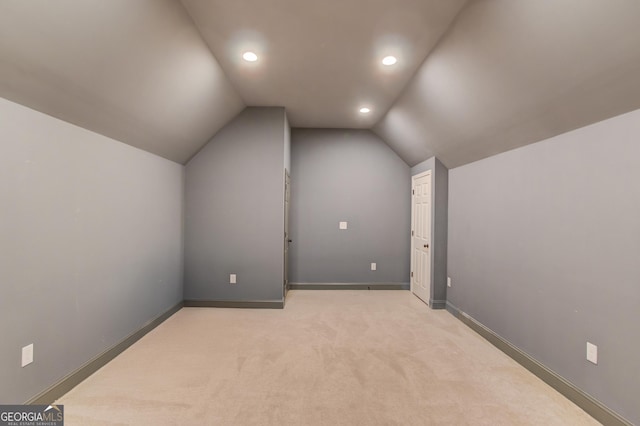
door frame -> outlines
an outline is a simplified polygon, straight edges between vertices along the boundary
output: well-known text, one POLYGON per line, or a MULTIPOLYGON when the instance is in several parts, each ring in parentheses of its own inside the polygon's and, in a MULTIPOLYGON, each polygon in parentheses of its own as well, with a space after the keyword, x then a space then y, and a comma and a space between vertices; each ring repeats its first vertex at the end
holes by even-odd
POLYGON ((431 210, 429 216, 431 220, 429 224, 430 229, 429 234, 431 239, 430 242, 431 247, 429 251, 429 260, 430 264, 429 273, 429 294, 428 301, 423 301, 429 306, 431 306, 431 302, 433 290, 433 225, 433 216, 434 212, 433 203, 433 170, 428 170, 412 176, 411 179, 411 210, 410 233, 411 246, 410 251, 410 275, 409 279, 410 287, 410 291, 415 297, 414 288, 414 247, 414 242, 415 206, 415 196, 414 192, 415 188, 415 181, 420 178, 424 177, 428 175, 431 177, 430 182, 430 203, 429 203, 431 210))
POLYGON ((283 226, 284 230, 284 248, 283 293, 283 298, 286 298, 289 288, 288 276, 289 262, 290 228, 289 230, 290 212, 291 181, 289 172, 285 167, 284 180, 284 222, 283 226))

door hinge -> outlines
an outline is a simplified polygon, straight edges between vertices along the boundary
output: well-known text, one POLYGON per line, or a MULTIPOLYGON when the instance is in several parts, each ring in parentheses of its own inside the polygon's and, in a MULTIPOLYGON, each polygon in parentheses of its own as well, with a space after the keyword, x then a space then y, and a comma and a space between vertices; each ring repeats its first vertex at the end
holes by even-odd
POLYGON ((412 195, 415 195, 415 190, 412 190, 412 195))
POLYGON ((415 276, 414 275, 413 271, 412 273, 411 271, 411 277, 415 276))
POLYGON ((412 229, 411 234, 411 236, 414 236, 414 232, 412 229))

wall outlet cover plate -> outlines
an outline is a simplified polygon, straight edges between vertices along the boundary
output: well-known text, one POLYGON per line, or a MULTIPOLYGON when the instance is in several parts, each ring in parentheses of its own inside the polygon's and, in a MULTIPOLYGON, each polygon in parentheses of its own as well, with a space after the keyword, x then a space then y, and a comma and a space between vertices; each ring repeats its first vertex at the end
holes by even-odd
POLYGON ((34 346, 35 345, 31 344, 22 348, 22 364, 21 362, 22 367, 24 367, 32 363, 33 361, 33 352, 34 346))
POLYGON ((597 365, 598 361, 598 354, 597 350, 598 350, 597 346, 589 342, 587 342, 587 354, 586 356, 588 361, 592 362, 592 363, 597 365))

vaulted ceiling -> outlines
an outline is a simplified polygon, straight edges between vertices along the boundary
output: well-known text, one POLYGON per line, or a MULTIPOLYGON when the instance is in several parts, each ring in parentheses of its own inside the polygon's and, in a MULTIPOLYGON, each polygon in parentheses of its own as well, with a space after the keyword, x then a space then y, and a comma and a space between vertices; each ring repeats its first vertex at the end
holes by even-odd
POLYGON ((290 0, 182 0, 228 77, 246 104, 254 106, 285 106, 291 125, 297 127, 370 128, 383 116, 451 23, 466 0, 345 0, 310 1, 290 0), (254 51, 263 59, 249 67, 239 53, 245 50, 254 51), (394 55, 399 61, 394 67, 386 67, 381 63, 382 57, 394 55), (371 114, 359 114, 360 105, 370 106, 371 114))
POLYGON ((0 0, 0 96, 183 164, 244 106, 285 106, 293 127, 348 128, 371 128, 411 166, 436 154, 450 168, 640 108, 640 4, 635 0, 333 0, 318 2, 291 0, 108 0, 0 0), (258 62, 242 61, 242 53, 249 50, 258 54, 258 62), (399 60, 394 66, 382 66, 381 59, 390 54, 399 60), (367 115, 358 111, 362 105, 372 109, 367 115))

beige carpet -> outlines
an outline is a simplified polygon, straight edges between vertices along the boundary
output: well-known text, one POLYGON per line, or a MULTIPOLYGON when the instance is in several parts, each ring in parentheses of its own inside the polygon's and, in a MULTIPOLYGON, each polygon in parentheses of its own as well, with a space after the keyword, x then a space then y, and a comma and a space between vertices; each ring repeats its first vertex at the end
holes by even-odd
POLYGON ((184 308, 57 402, 65 405, 66 425, 332 425, 586 425, 599 423, 469 329, 446 311, 432 311, 407 291, 298 291, 290 291, 285 310, 268 310, 184 308))

